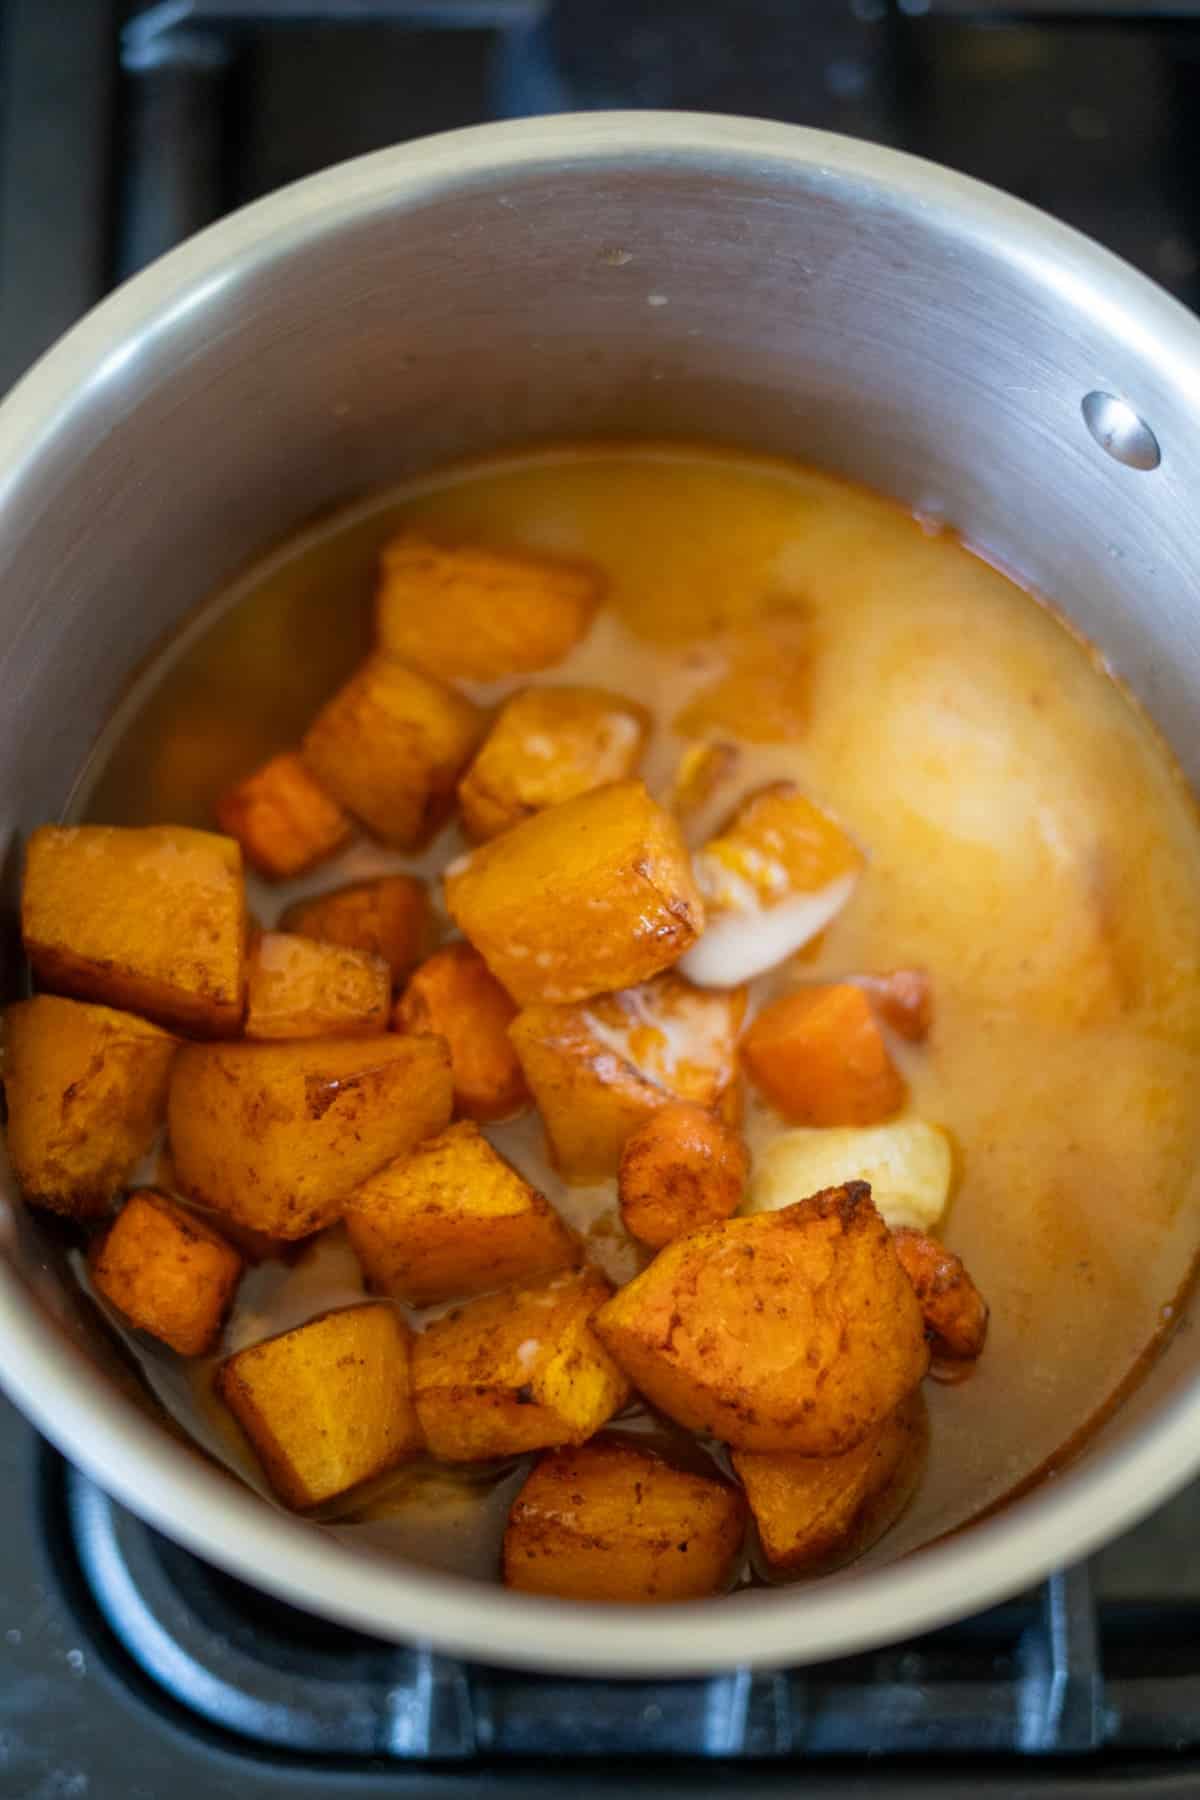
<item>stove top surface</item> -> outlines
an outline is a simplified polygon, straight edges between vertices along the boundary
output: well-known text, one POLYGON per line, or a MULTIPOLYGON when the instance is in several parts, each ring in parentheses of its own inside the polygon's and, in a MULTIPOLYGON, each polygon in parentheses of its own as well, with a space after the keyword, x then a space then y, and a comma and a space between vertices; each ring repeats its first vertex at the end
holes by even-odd
POLYGON ((299 1792, 352 1796, 389 1793, 455 1797, 494 1791, 529 1795, 700 1792, 717 1777, 736 1796, 791 1792, 802 1764, 806 1793, 960 1791, 967 1776, 979 1792, 1180 1794, 1200 1790, 1200 1490, 1192 1489, 1103 1554, 992 1610, 920 1639, 805 1670, 673 1682, 595 1682, 501 1671, 363 1637, 276 1602, 199 1562, 112 1502, 5 1409, 0 1421, 5 1531, 0 1536, 0 1793, 37 1800, 71 1796, 185 1797, 224 1784, 242 1800, 299 1792))
MULTIPOLYGON (((716 1779, 736 1796, 794 1791, 800 1766, 806 1793, 946 1791, 1200 1793, 1200 1487, 1193 1488, 1100 1556, 1001 1608, 910 1644, 801 1672, 678 1683, 586 1683, 482 1669, 361 1638, 257 1595, 158 1538, 70 1469, 0 1400, 0 1795, 29 1800, 157 1800, 228 1791, 245 1800, 277 1795, 704 1792, 716 1779)), ((974 0, 655 0, 183 0, 121 7, 110 0, 11 0, 0 16, 0 390, 111 283, 223 212, 337 160, 424 133, 494 117, 578 107, 667 106, 750 113, 849 132, 941 160, 1020 195, 1097 237, 1195 307, 1199 305, 1200 0, 1119 6, 1105 0, 982 6, 974 0)))

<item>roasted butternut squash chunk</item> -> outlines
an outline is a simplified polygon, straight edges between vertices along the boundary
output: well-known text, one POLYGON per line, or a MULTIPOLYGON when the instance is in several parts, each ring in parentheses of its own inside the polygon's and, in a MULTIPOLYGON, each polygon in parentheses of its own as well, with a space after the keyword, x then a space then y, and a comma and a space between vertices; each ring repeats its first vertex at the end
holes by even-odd
POLYGON ((532 814, 634 773, 649 725, 644 709, 614 694, 588 687, 526 689, 506 702, 458 788, 465 830, 477 840, 492 838, 532 814))
POLYGON ((376 651, 322 709, 303 738, 303 756, 322 785, 379 840, 398 849, 409 849, 425 841, 447 818, 453 806, 457 781, 481 734, 484 716, 466 699, 387 654, 376 651))
POLYGON ((217 803, 216 816, 221 830, 239 842, 248 861, 268 880, 284 880, 295 877, 337 853, 353 836, 353 823, 339 804, 322 788, 298 753, 286 752, 276 756, 226 791, 217 803))
POLYGON ((681 1098, 736 1120, 738 1108, 736 1040, 745 1004, 745 992, 704 993, 670 971, 648 983, 591 1000, 585 1005, 527 1007, 515 1019, 509 1031, 543 1121, 555 1163, 568 1182, 591 1182, 615 1174, 626 1139, 653 1113, 681 1098))
POLYGON ((742 1139, 716 1115, 692 1104, 674 1103, 652 1113, 628 1138, 621 1153, 618 1186, 621 1216, 627 1230, 642 1242, 656 1249, 692 1230, 732 1216, 741 1204, 748 1170, 748 1156, 742 1139))
POLYGON ((452 1087, 448 1053, 440 1038, 391 1036, 365 1040, 314 1039, 296 1043, 187 1046, 176 1059, 168 1098, 168 1127, 180 1192, 218 1214, 271 1236, 290 1240, 310 1234, 337 1219, 348 1195, 380 1167, 445 1127, 451 1115, 452 1087))
POLYGON ((902 1477, 907 1465, 917 1465, 924 1438, 924 1413, 918 1394, 914 1394, 874 1427, 856 1446, 838 1456, 823 1458, 786 1453, 735 1450, 732 1454, 733 1467, 744 1486, 766 1561, 775 1575, 793 1575, 859 1548, 865 1517, 891 1484, 902 1477))
POLYGON ((488 681, 551 666, 559 662, 586 631, 600 593, 600 575, 592 568, 517 550, 440 546, 407 531, 383 547, 377 605, 377 636, 382 647, 442 680, 469 679, 488 681))
POLYGON ((349 1195, 344 1217, 351 1242, 373 1289, 419 1307, 557 1273, 579 1261, 579 1247, 550 1205, 491 1146, 472 1122, 461 1122, 384 1167, 349 1195))
POLYGON ((677 716, 673 729, 684 735, 705 736, 720 732, 754 743, 784 743, 802 741, 808 730, 814 641, 809 620, 798 610, 781 610, 726 633, 722 644, 724 672, 677 716))
POLYGON ((678 826, 637 781, 611 784, 532 816, 448 869, 445 884, 447 905, 458 926, 484 957, 495 976, 519 1003, 574 1001, 643 981, 675 962, 702 930, 704 915, 678 826))
POLYGON ((779 782, 762 789, 743 803, 730 823, 694 856, 694 874, 704 899, 708 924, 703 938, 687 956, 683 971, 703 985, 727 986, 750 979, 795 953, 826 928, 849 899, 862 866, 863 856, 838 824, 822 811, 791 782, 779 782))
POLYGON ((900 1228, 893 1234, 897 1255, 914 1288, 935 1354, 954 1360, 974 1360, 981 1354, 986 1338, 990 1310, 959 1257, 936 1240, 912 1228, 900 1228))
POLYGON ((149 1015, 161 1024, 204 1036, 229 1035, 240 1027, 244 1003, 246 911, 240 847, 229 837, 171 826, 129 828, 93 826, 38 828, 29 839, 22 899, 22 935, 38 982, 53 991, 149 1015))
POLYGON ((155 1336, 183 1356, 202 1356, 214 1347, 244 1268, 242 1256, 217 1233, 166 1197, 145 1189, 131 1194, 112 1226, 90 1246, 88 1261, 92 1286, 134 1327, 155 1336))
POLYGON ((424 882, 409 875, 393 875, 349 884, 333 891, 296 902, 285 910, 279 921, 279 929, 383 958, 390 968, 394 985, 404 981, 426 951, 430 928, 428 892, 424 882))
POLYGON ((907 1087, 891 1058, 866 994, 851 983, 804 987, 768 1005, 755 1017, 741 1044, 742 1059, 751 1078, 763 1094, 790 1122, 815 1126, 872 1125, 892 1117, 905 1103, 907 1087))
POLYGON ((726 1481, 677 1469, 652 1452, 612 1440, 602 1440, 580 1447, 552 1451, 541 1458, 514 1501, 504 1538, 503 1567, 505 1585, 516 1590, 577 1600, 635 1604, 697 1599, 721 1591, 727 1584, 744 1535, 746 1507, 741 1494, 726 1481))
POLYGON ((708 1431, 738 1449, 789 1450, 812 1456, 833 1456, 853 1447, 917 1385, 929 1365, 920 1308, 866 1183, 850 1183, 778 1212, 728 1220, 676 1240, 596 1314, 595 1330, 620 1366, 651 1403, 693 1430, 708 1431))
POLYGON ((394 1009, 393 1026, 399 1032, 439 1034, 449 1046, 454 1082, 456 1111, 480 1122, 501 1119, 519 1112, 528 1103, 528 1092, 518 1057, 509 1036, 509 1027, 517 1012, 516 1006, 471 944, 457 942, 440 948, 416 971, 394 1009))
POLYGON ((284 1503, 298 1510, 315 1506, 389 1470, 423 1446, 410 1394, 411 1332, 390 1305, 370 1303, 327 1313, 227 1358, 218 1372, 218 1391, 248 1437, 275 1492, 284 1503))
POLYGON ((472 1300, 431 1323, 415 1340, 412 1385, 418 1414, 431 1453, 450 1461, 475 1461, 526 1453, 533 1449, 585 1442, 629 1400, 628 1382, 591 1330, 590 1319, 612 1290, 597 1270, 585 1269, 539 1285, 511 1289, 472 1300))
POLYGON ((102 1214, 151 1144, 165 1114, 169 1073, 179 1043, 171 1034, 129 1013, 46 995, 9 1006, 4 1015, 4 1086, 8 1112, 7 1145, 17 1182, 30 1202, 82 1220, 102 1214))
POLYGON ((263 1040, 369 1035, 386 1031, 391 1003, 391 973, 383 959, 292 933, 264 932, 254 940, 249 959, 245 1034, 248 1039, 263 1040))

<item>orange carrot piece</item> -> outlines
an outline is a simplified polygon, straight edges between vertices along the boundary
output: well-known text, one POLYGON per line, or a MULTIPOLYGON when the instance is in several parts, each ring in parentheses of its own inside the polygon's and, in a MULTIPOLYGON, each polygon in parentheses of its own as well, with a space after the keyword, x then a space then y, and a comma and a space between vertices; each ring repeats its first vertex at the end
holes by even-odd
POLYGON ((619 1177, 620 1210, 626 1229, 644 1243, 656 1249, 691 1230, 731 1217, 742 1200, 748 1169, 747 1151, 740 1137, 716 1115, 694 1104, 681 1103, 666 1106, 650 1114, 627 1140, 621 1158, 619 1177))
POLYGON ((353 834, 353 822, 334 798, 328 794, 295 751, 279 754, 227 790, 216 803, 216 818, 222 831, 238 840, 247 859, 269 880, 283 880, 301 874, 341 850, 353 834))
POLYGON ((474 948, 463 941, 441 947, 418 968, 395 1006, 392 1027, 400 1032, 441 1035, 450 1048, 457 1113, 478 1121, 500 1120, 521 1110, 528 1100, 528 1089, 507 1029, 519 1010, 474 948))
POLYGON ((898 1257, 915 1290, 935 1353, 956 1360, 974 1360, 983 1351, 990 1310, 960 1258, 938 1241, 914 1229, 905 1227, 894 1231, 893 1237, 898 1257))
POLYGON ((905 1082, 893 1064, 866 993, 851 983, 804 987, 768 1005, 754 1020, 741 1043, 742 1058, 752 1080, 768 1100, 791 1122, 815 1126, 868 1125, 883 1121, 900 1110, 906 1095, 905 1082))

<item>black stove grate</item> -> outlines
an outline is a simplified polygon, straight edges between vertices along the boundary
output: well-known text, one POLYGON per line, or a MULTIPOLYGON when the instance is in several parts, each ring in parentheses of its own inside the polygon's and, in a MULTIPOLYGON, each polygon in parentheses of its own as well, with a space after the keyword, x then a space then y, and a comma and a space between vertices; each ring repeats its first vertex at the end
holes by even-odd
POLYGON ((130 1660, 152 1688, 197 1721, 243 1740, 248 1748, 369 1765, 375 1762, 452 1764, 490 1771, 531 1758, 569 1758, 602 1765, 613 1758, 740 1759, 791 1766, 829 1759, 1030 1756, 1105 1762, 1109 1756, 1200 1747, 1200 1601, 1155 1608, 1095 1599, 1089 1567, 1083 1563, 1009 1603, 910 1642, 800 1670, 769 1674, 740 1670, 701 1680, 612 1682, 537 1676, 464 1663, 417 1646, 396 1647, 329 1624, 255 1592, 169 1543, 56 1458, 47 1460, 47 1516, 57 1522, 56 1563, 83 1604, 96 1647, 130 1660))

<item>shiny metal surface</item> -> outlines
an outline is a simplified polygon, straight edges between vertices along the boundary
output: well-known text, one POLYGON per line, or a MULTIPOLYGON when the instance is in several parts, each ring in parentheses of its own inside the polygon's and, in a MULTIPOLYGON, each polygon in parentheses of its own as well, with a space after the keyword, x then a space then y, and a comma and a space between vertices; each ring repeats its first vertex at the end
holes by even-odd
POLYGON ((1161 452, 1154 431, 1126 402, 1111 394, 1094 391, 1084 397, 1081 408, 1086 425, 1099 446, 1117 461, 1127 467, 1148 472, 1157 468, 1161 461, 1161 452))
MULTIPOLYGON (((85 320, 17 388, 0 411, 0 811, 10 904, 22 831, 58 810, 128 671, 217 582, 317 509, 430 462, 523 439, 602 432, 706 435, 825 462, 950 522, 1049 596, 1093 639, 1156 717, 1193 782, 1200 779, 1200 628, 1194 598, 1200 547, 1193 496, 1200 474, 1200 326, 1161 292, 1088 242, 1015 202, 931 166, 845 139, 709 116, 620 114, 549 119, 453 134, 343 166, 233 217, 150 268, 85 320), (1104 454, 1083 422, 1082 398, 1094 392, 1119 395, 1155 428, 1164 460, 1151 479, 1104 454)), ((677 1611, 576 1610, 373 1559, 268 1506, 167 1433, 60 1272, 51 1240, 11 1210, 0 1265, 0 1380, 49 1435, 128 1504, 203 1555, 276 1592, 380 1635, 558 1670, 668 1673, 806 1661, 911 1632, 1011 1592, 1138 1518, 1200 1467, 1198 1351, 1186 1330, 1068 1475, 915 1560, 797 1592, 750 1593, 677 1611)))

